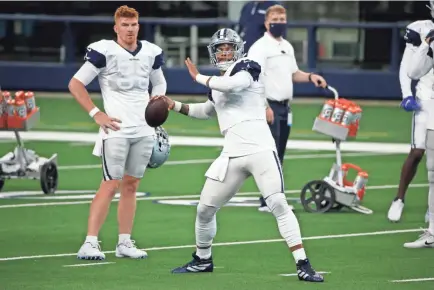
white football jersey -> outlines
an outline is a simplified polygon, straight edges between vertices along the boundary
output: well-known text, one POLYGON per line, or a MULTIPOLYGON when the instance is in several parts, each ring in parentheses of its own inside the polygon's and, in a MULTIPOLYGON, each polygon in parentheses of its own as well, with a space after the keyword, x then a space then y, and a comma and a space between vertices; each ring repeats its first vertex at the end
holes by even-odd
MULTIPOLYGON (((425 37, 428 33, 430 31, 434 29, 434 22, 431 20, 420 20, 412 23, 407 26, 404 38, 407 44, 404 53, 401 64, 400 75, 400 80, 403 97, 404 98, 412 95, 411 88, 411 79, 407 75, 407 69, 414 53, 423 41, 425 41, 425 37)), ((416 88, 416 97, 422 100, 426 100, 434 98, 434 72, 432 68, 427 74, 419 79, 416 88)))
MULTIPOLYGON (((275 143, 268 125, 266 121, 264 87, 263 83, 259 80, 261 69, 259 64, 246 58, 242 58, 229 67, 220 81, 224 81, 224 77, 232 77, 237 75, 239 81, 245 84, 250 82, 250 85, 241 87, 237 89, 236 85, 230 90, 225 92, 213 90, 209 93, 208 98, 213 102, 221 133, 225 136, 224 147, 221 155, 232 156, 243 156, 266 150, 271 150, 276 151, 275 143)), ((210 87, 213 87, 213 78, 210 81, 210 87)))
MULTIPOLYGON (((102 138, 120 137, 137 137, 151 135, 155 134, 155 129, 147 125, 145 118, 145 112, 149 99, 149 87, 151 74, 155 71, 160 69, 164 62, 162 49, 156 45, 146 41, 139 41, 136 51, 131 52, 122 47, 115 40, 102 40, 88 45, 85 60, 91 63, 99 70, 98 75, 98 79, 104 103, 104 110, 108 116, 120 119, 123 122, 120 124, 121 130, 117 131, 110 131, 108 135, 102 138)), ((165 94, 165 88, 163 94, 165 94)))

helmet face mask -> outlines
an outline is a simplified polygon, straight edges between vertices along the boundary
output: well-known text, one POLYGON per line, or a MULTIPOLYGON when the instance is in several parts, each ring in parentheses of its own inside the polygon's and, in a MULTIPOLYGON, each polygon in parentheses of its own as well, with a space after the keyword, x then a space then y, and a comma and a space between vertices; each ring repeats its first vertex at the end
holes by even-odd
POLYGON ((233 30, 225 28, 217 31, 211 38, 210 44, 207 46, 209 54, 211 64, 218 68, 221 71, 225 71, 235 62, 239 59, 243 57, 244 53, 244 43, 240 36, 233 30))

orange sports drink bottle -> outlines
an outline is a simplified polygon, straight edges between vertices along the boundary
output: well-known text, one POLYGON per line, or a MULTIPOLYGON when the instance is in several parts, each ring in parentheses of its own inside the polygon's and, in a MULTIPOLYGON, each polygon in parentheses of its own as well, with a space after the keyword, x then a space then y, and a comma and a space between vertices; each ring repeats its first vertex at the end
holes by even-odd
POLYGON ((354 187, 357 193, 357 196, 359 200, 363 200, 365 189, 368 179, 368 173, 363 171, 359 172, 354 182, 354 187))
POLYGON ((336 101, 334 109, 330 120, 334 123, 341 123, 342 119, 344 113, 347 108, 347 105, 339 101, 336 101))
POLYGON ((11 98, 11 95, 9 91, 3 91, 2 94, 3 97, 6 101, 11 98))
POLYGON ((352 123, 354 119, 357 112, 356 109, 356 107, 350 105, 346 111, 345 112, 342 118, 341 125, 346 126, 344 127, 349 127, 352 123))
POLYGON ((320 114, 319 117, 320 118, 324 120, 330 120, 331 117, 335 106, 335 100, 327 100, 324 104, 323 106, 320 114))
POLYGON ((15 94, 15 99, 24 98, 24 91, 17 91, 15 94))
POLYGON ((26 104, 27 112, 31 113, 30 112, 36 109, 35 97, 33 92, 29 91, 24 94, 24 99, 26 104))
POLYGON ((25 119, 27 116, 27 108, 26 103, 23 97, 20 97, 15 100, 16 115, 20 118, 21 118, 25 119))
POLYGON ((7 116, 9 117, 13 117, 15 114, 15 100, 11 98, 7 100, 7 116))

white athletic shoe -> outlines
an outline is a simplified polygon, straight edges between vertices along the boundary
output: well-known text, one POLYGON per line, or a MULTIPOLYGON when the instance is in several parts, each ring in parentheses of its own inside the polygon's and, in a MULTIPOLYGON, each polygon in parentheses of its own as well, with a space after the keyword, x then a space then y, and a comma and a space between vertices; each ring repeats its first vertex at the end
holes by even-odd
POLYGON ((78 251, 77 256, 78 259, 91 260, 103 260, 105 259, 105 255, 101 250, 99 243, 100 242, 93 243, 89 242, 85 242, 78 251))
POLYGON ((121 243, 119 243, 116 247, 115 255, 120 258, 123 257, 127 257, 135 259, 147 258, 147 254, 145 251, 138 249, 137 248, 134 240, 126 240, 121 243))
POLYGON ((433 235, 427 230, 423 230, 422 228, 423 232, 416 241, 407 243, 404 244, 405 249, 406 248, 434 248, 434 235, 433 235))
POLYGON ((403 210, 404 206, 404 202, 400 199, 396 199, 398 200, 394 200, 391 205, 388 212, 388 219, 392 222, 397 222, 400 220, 403 210))
POLYGON ((425 217, 425 223, 429 223, 429 210, 427 210, 425 217))

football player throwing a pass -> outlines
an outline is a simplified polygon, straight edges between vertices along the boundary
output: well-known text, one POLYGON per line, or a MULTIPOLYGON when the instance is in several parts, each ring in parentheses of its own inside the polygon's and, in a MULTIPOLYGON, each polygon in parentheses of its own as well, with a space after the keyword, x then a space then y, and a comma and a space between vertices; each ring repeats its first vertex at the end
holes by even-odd
POLYGON ((221 132, 224 137, 224 146, 220 155, 212 164, 205 175, 207 178, 203 187, 198 205, 195 226, 196 250, 193 254, 193 259, 185 265, 173 269, 171 273, 187 273, 212 272, 214 268, 211 250, 213 240, 216 234, 216 213, 223 206, 235 195, 248 177, 252 176, 276 219, 280 234, 285 240, 294 258, 299 280, 311 282, 324 282, 323 277, 312 268, 310 262, 307 258, 303 245, 298 220, 289 207, 285 196, 281 164, 278 157, 275 143, 266 120, 266 110, 263 85, 259 80, 261 69, 259 64, 247 58, 243 58, 243 41, 235 31, 225 28, 217 31, 212 37, 208 49, 211 63, 221 71, 221 76, 207 76, 200 74, 194 64, 188 58, 185 63, 192 78, 198 83, 210 88, 207 101, 199 104, 183 104, 179 102, 175 102, 165 96, 170 109, 193 118, 207 119, 216 114, 221 132))

